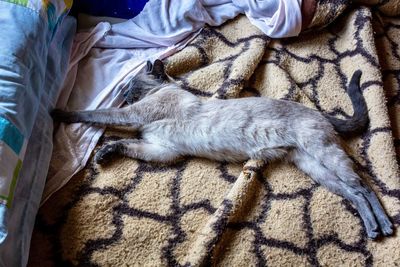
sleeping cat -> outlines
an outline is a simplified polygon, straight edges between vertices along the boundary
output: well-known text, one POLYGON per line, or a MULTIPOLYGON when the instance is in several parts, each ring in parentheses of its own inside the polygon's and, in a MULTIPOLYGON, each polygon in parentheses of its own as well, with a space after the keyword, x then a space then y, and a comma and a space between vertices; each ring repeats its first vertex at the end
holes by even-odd
POLYGON ((102 164, 111 159, 114 153, 146 161, 163 162, 171 162, 182 156, 197 156, 219 161, 239 162, 251 159, 270 161, 283 158, 293 163, 315 181, 337 194, 349 200, 357 209, 363 221, 368 237, 376 239, 381 233, 386 236, 393 233, 392 225, 374 192, 367 186, 362 184, 359 176, 353 171, 352 162, 341 147, 336 132, 345 135, 359 133, 366 129, 368 122, 367 106, 359 88, 361 71, 355 71, 349 84, 348 93, 353 104, 354 114, 351 118, 344 120, 325 115, 295 102, 258 97, 225 100, 217 99, 203 100, 183 89, 166 75, 162 61, 157 60, 152 65, 149 61, 147 73, 138 75, 129 83, 129 89, 124 95, 129 105, 122 108, 113 108, 90 111, 74 111, 70 112, 55 110, 52 114, 55 120, 69 123, 82 122, 91 123, 102 126, 127 126, 141 133, 141 139, 123 139, 106 144, 95 155, 95 162, 102 164))

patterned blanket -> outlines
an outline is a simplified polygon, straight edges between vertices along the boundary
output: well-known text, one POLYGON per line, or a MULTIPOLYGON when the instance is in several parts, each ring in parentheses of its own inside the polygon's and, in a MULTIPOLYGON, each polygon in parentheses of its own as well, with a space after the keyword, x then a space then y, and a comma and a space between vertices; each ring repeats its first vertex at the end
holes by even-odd
MULTIPOLYGON (((40 210, 31 246, 30 266, 56 266, 69 265, 92 266, 197 266, 201 265, 232 266, 397 266, 400 262, 400 238, 397 230, 394 236, 375 241, 368 240, 359 215, 349 202, 316 184, 293 166, 281 161, 264 166, 258 162, 249 162, 245 165, 217 162, 196 158, 188 158, 173 165, 157 165, 119 157, 110 165, 102 167, 92 161, 61 190, 52 197, 40 210)), ((351 103, 345 90, 353 71, 362 69, 361 87, 369 109, 370 128, 358 138, 344 139, 343 143, 359 174, 377 193, 396 227, 400 225, 400 182, 395 149, 400 147, 400 19, 392 16, 400 8, 388 0, 371 7, 357 5, 348 9, 326 29, 305 33, 296 38, 281 40, 269 40, 243 16, 216 28, 207 28, 186 48, 166 60, 167 72, 178 80, 186 90, 203 97, 235 98, 253 95, 292 100, 321 111, 341 117, 352 115, 351 103)), ((101 141, 115 140, 130 134, 122 131, 108 130, 101 141)))

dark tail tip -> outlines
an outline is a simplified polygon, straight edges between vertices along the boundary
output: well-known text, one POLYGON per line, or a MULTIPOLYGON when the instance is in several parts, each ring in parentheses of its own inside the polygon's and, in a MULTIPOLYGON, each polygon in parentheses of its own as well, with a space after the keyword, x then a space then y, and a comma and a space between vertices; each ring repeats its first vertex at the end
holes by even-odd
POLYGON ((59 113, 60 113, 61 110, 57 109, 54 109, 50 111, 50 115, 53 119, 57 118, 59 113))
POLYGON ((353 135, 362 133, 367 128, 369 121, 368 113, 368 109, 363 95, 360 88, 360 79, 362 74, 362 70, 356 70, 353 74, 348 87, 347 91, 351 101, 353 107, 354 113, 352 117, 344 120, 336 118, 332 116, 327 116, 327 117, 334 127, 337 132, 343 135, 353 135))
POLYGON ((352 89, 350 88, 355 87, 357 89, 359 89, 360 80, 362 73, 362 71, 360 70, 356 70, 353 74, 351 80, 350 79, 349 89, 352 89))
POLYGON ((50 115, 54 121, 63 121, 63 120, 65 116, 65 111, 58 109, 53 109, 50 113, 50 115))
POLYGON ((353 73, 352 79, 357 79, 359 81, 362 74, 362 71, 359 69, 357 70, 353 73))
POLYGON ((54 121, 59 122, 74 122, 74 119, 73 112, 70 112, 59 109, 53 109, 50 113, 50 115, 54 121))

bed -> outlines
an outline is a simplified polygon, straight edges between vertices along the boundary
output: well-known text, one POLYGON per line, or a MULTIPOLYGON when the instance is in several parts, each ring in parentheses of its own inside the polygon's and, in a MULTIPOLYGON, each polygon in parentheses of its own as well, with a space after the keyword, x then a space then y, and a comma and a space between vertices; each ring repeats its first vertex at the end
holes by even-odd
MULTIPOLYGON (((15 43, 21 43, 20 51, 34 63, 36 76, 16 83, 24 86, 37 83, 26 97, 12 97, 12 102, 24 107, 24 112, 0 107, 0 117, 12 124, 23 136, 19 155, 22 166, 15 188, 12 205, 6 200, 2 206, 3 234, 8 234, 0 248, 0 263, 5 266, 25 266, 29 260, 28 266, 182 266, 212 265, 217 266, 267 265, 276 266, 329 266, 340 265, 363 266, 396 266, 400 261, 400 240, 397 230, 393 236, 376 241, 368 240, 357 212, 348 202, 322 188, 292 166, 284 163, 277 163, 261 166, 254 162, 247 163, 252 167, 244 171, 242 164, 231 164, 192 158, 170 165, 151 164, 126 158, 118 158, 108 166, 97 165, 93 160, 93 153, 105 142, 128 136, 125 131, 96 129, 88 146, 74 163, 70 181, 63 183, 49 183, 51 177, 64 174, 71 169, 53 168, 48 175, 52 148, 66 143, 53 138, 53 124, 48 112, 56 105, 67 104, 67 99, 75 94, 72 89, 77 79, 86 80, 80 92, 92 84, 107 84, 107 79, 100 75, 87 79, 87 69, 70 60, 75 56, 72 41, 85 43, 85 36, 102 36, 113 22, 100 24, 92 32, 86 31, 76 34, 76 20, 65 15, 71 3, 53 5, 57 13, 47 6, 45 13, 0 0, 17 24, 20 12, 25 18, 11 29, 22 29, 22 24, 39 25, 37 29, 28 29, 36 38, 27 40, 18 36, 4 48, 0 43, 0 52, 16 48, 15 43), (26 56, 27 43, 31 44, 34 55, 26 56), (74 79, 68 79, 68 73, 76 67, 74 79), (65 81, 72 81, 65 92, 65 81), (45 202, 39 210, 42 196, 45 202)), ((152 49, 153 58, 163 58, 169 75, 177 79, 186 90, 205 98, 233 98, 251 96, 265 96, 296 101, 315 109, 340 117, 350 116, 352 110, 345 88, 355 69, 362 69, 361 87, 369 109, 370 123, 368 130, 359 137, 344 139, 344 144, 360 175, 375 190, 396 227, 400 225, 400 179, 398 166, 400 152, 399 103, 400 87, 400 4, 397 0, 385 1, 366 1, 319 1, 309 28, 295 38, 271 39, 251 23, 246 16, 240 15, 220 26, 206 26, 175 49, 152 49)), ((132 61, 131 68, 121 75, 121 80, 128 80, 142 67, 141 63, 149 54, 133 54, 138 61, 132 61)), ((116 91, 110 89, 99 104, 122 105, 120 86, 116 91)), ((78 60, 94 61, 109 51, 105 47, 86 51, 78 60)), ((134 53, 128 49, 117 57, 108 57, 117 64, 134 53)), ((4 70, 2 61, 0 65, 0 81, 4 81, 4 70)), ((65 158, 59 156, 59 162, 66 163, 65 158)), ((8 17, 1 12, 0 21, 8 17)), ((8 78, 12 87, 16 80, 8 78)), ((75 126, 75 132, 85 129, 75 126)), ((5 34, 11 30, 0 29, 5 34)))

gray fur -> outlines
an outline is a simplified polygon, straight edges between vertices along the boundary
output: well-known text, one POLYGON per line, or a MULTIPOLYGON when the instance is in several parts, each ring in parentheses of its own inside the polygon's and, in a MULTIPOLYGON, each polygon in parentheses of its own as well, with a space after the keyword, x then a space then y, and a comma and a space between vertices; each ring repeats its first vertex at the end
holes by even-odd
MULTIPOLYGON (((150 69, 147 74, 138 75, 130 84, 131 88, 125 96, 131 100, 139 100, 123 108, 89 111, 68 112, 58 111, 53 112, 54 119, 66 122, 80 122, 93 123, 107 126, 112 125, 128 126, 141 132, 141 139, 124 139, 106 144, 96 153, 95 160, 99 163, 105 163, 115 153, 145 161, 164 162, 171 162, 182 156, 197 156, 219 161, 240 162, 250 159, 269 161, 284 158, 293 163, 313 179, 333 192, 349 200, 357 209, 364 223, 367 234, 370 238, 377 238, 379 234, 388 235, 393 234, 392 225, 375 194, 367 187, 361 184, 361 179, 353 170, 351 161, 339 144, 339 140, 333 126, 323 114, 294 102, 258 97, 224 100, 217 99, 203 100, 182 89, 175 83, 166 81, 167 77, 150 69)), ((154 66, 163 64, 155 61, 154 66)))

